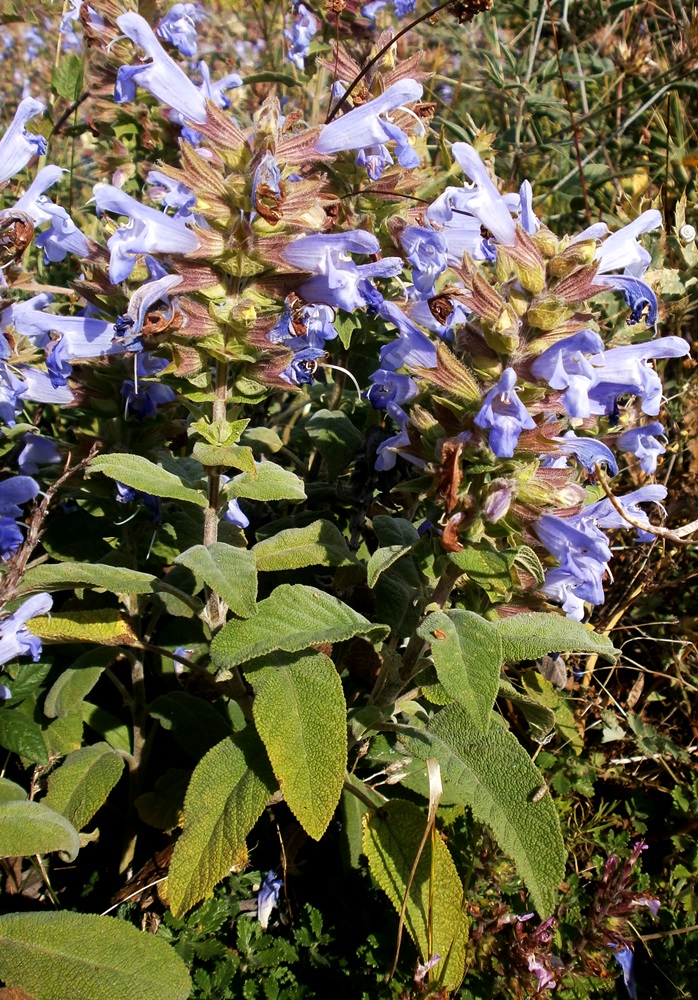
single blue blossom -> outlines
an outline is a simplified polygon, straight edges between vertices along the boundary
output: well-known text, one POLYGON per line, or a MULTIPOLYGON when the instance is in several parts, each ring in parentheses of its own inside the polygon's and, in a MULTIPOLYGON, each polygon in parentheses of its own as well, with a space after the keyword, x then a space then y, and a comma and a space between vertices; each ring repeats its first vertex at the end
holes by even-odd
POLYGON ((149 193, 153 199, 157 200, 167 208, 175 210, 175 217, 188 217, 196 202, 196 196, 190 189, 180 182, 176 181, 160 171, 156 170, 150 170, 146 178, 146 183, 151 186, 149 193))
POLYGON ((157 528, 162 522, 162 517, 161 502, 160 498, 137 490, 122 483, 117 481, 115 482, 116 492, 116 501, 123 504, 130 503, 135 501, 143 505, 150 520, 157 528))
POLYGON ((534 429, 536 424, 523 403, 519 400, 515 387, 517 376, 513 368, 507 368, 498 382, 486 395, 480 410, 474 419, 474 423, 479 427, 490 431, 488 442, 491 450, 498 458, 508 458, 513 456, 520 433, 524 430, 534 429))
POLYGON ((158 36, 174 45, 182 55, 190 58, 196 55, 198 44, 196 25, 201 23, 206 19, 207 15, 203 7, 198 3, 175 3, 158 23, 156 30, 158 36))
POLYGON ((435 368, 437 364, 436 347, 425 333, 392 302, 384 301, 379 310, 381 317, 395 326, 398 331, 398 339, 382 347, 380 351, 380 365, 382 369, 395 371, 403 367, 415 368, 435 368))
POLYGON ((624 982, 631 1000, 638 1000, 637 990, 633 970, 634 956, 632 950, 627 946, 610 944, 609 946, 613 951, 613 957, 622 969, 624 982))
POLYGON ((552 388, 563 392, 562 401, 565 410, 570 417, 586 419, 591 415, 590 390, 598 383, 598 371, 591 362, 590 355, 600 356, 604 349, 603 341, 598 334, 590 330, 583 330, 571 336, 564 338, 545 350, 536 358, 531 366, 532 374, 537 378, 545 380, 552 388))
POLYGON ((4 664, 21 656, 31 655, 33 661, 37 662, 41 656, 42 646, 40 638, 32 634, 27 627, 27 622, 31 619, 45 614, 51 609, 53 602, 51 596, 45 593, 39 593, 30 597, 12 614, 0 622, 0 664, 4 664))
POLYGON ((24 536, 19 524, 11 518, 2 516, 0 519, 0 560, 5 561, 9 559, 18 551, 24 540, 24 536))
POLYGON ((551 439, 557 443, 559 449, 566 455, 572 455, 590 472, 594 472, 595 464, 605 464, 611 475, 615 476, 618 472, 617 462, 610 448, 598 439, 590 437, 578 437, 572 429, 560 437, 551 439))
POLYGON ((408 226, 401 232, 400 239, 408 261, 412 266, 412 279, 415 290, 420 298, 429 298, 435 295, 435 281, 447 268, 446 250, 447 244, 443 234, 418 226, 408 226))
POLYGON ((377 277, 392 277, 400 273, 404 264, 400 258, 388 257, 375 262, 357 265, 349 254, 377 254, 381 247, 375 236, 362 230, 335 234, 316 234, 296 239, 285 248, 282 255, 287 262, 300 270, 309 271, 316 275, 299 286, 298 294, 308 302, 324 304, 351 312, 367 303, 359 286, 366 279, 377 277))
POLYGON ((326 154, 347 150, 356 150, 384 145, 391 140, 395 142, 398 161, 402 167, 409 169, 419 165, 419 158, 405 133, 389 119, 389 112, 405 105, 421 99, 423 91, 422 85, 411 79, 405 78, 387 88, 384 93, 363 105, 356 107, 324 126, 315 147, 318 152, 326 154))
POLYGON ((402 405, 410 401, 417 395, 418 389, 414 380, 407 375, 399 374, 387 369, 379 369, 369 377, 373 384, 364 394, 374 409, 387 409, 388 405, 392 403, 402 405))
POLYGON ((20 171, 35 156, 45 155, 47 148, 46 139, 42 136, 28 132, 25 127, 28 121, 33 117, 45 111, 45 105, 39 101, 28 97, 20 102, 13 120, 6 130, 0 142, 0 184, 6 181, 20 171))
POLYGON ((159 374, 170 363, 167 359, 155 357, 150 351, 137 354, 135 364, 138 383, 129 379, 124 381, 120 390, 125 399, 125 416, 131 416, 137 419, 142 420, 155 415, 158 407, 173 402, 176 398, 176 394, 172 388, 157 382, 146 382, 142 380, 159 374))
POLYGON ((40 490, 39 484, 30 476, 20 475, 0 482, 0 515, 16 518, 22 515, 21 505, 36 497, 40 490))
MULTIPOLYGON (((637 530, 637 539, 642 542, 652 542, 655 536, 649 531, 645 531, 643 527, 650 528, 651 524, 646 513, 639 505, 643 503, 657 503, 661 508, 661 501, 667 497, 667 488, 660 484, 649 484, 623 496, 616 496, 615 501, 629 518, 641 526, 637 530)), ((604 530, 626 529, 630 526, 628 522, 607 497, 587 506, 574 518, 576 522, 583 525, 593 524, 604 530)))
POLYGON ((297 5, 292 27, 284 30, 284 35, 290 43, 287 59, 292 62, 299 72, 305 72, 305 60, 309 52, 310 42, 318 30, 318 23, 316 18, 312 13, 302 2, 297 5))
POLYGON ((627 430, 618 437, 617 444, 620 450, 632 453, 640 460, 641 467, 646 474, 654 474, 656 470, 658 457, 666 452, 664 445, 657 439, 657 435, 665 436, 664 426, 659 422, 653 422, 641 427, 633 428, 627 430))
POLYGON ((183 222, 153 208, 144 206, 115 186, 100 183, 94 186, 94 199, 99 212, 108 212, 129 218, 129 224, 120 226, 107 242, 110 253, 109 276, 114 285, 130 277, 138 255, 155 253, 190 254, 201 246, 199 239, 183 222))
POLYGON ((335 311, 329 306, 320 304, 303 306, 300 310, 291 308, 288 303, 278 323, 265 336, 270 342, 284 345, 295 352, 308 348, 322 349, 326 342, 339 336, 334 325, 335 311))
MULTIPOLYGON (((54 204, 45 194, 49 187, 53 186, 65 171, 61 167, 49 165, 41 169, 26 192, 15 203, 11 211, 25 213, 36 227, 50 222, 49 228, 37 236, 36 245, 44 251, 44 263, 62 261, 69 252, 83 258, 89 255, 89 245, 86 238, 75 225, 65 209, 54 204)), ((9 210, 1 214, 8 214, 9 210)))
POLYGON ((322 349, 306 348, 296 353, 288 366, 280 373, 280 377, 289 383, 297 386, 305 384, 312 385, 318 368, 318 361, 326 355, 322 349))
POLYGON ((617 398, 625 393, 640 397, 642 412, 655 417, 659 412, 662 393, 662 383, 655 370, 647 362, 652 359, 681 357, 690 353, 690 345, 680 337, 670 336, 653 340, 640 344, 631 344, 611 349, 588 359, 597 371, 596 383, 589 390, 591 414, 612 414, 616 407, 617 398))
POLYGON ((237 499, 233 499, 228 502, 227 507, 222 519, 223 520, 243 530, 247 528, 250 523, 249 519, 243 512, 237 499))
POLYGON ((40 467, 60 462, 61 458, 60 454, 52 442, 34 433, 25 433, 22 439, 23 446, 17 458, 17 466, 23 475, 32 475, 37 473, 40 467))
POLYGON ((258 920, 262 928, 266 931, 272 910, 277 906, 280 892, 283 887, 283 879, 277 879, 275 871, 269 871, 264 878, 258 891, 257 904, 257 914, 258 920))
POLYGON ((611 558, 611 551, 604 533, 591 522, 578 523, 576 519, 570 518, 565 519, 552 515, 543 515, 535 525, 535 531, 542 543, 560 563, 559 568, 548 571, 541 592, 560 603, 567 616, 579 621, 584 618, 584 601, 597 605, 604 602, 603 579, 611 558))

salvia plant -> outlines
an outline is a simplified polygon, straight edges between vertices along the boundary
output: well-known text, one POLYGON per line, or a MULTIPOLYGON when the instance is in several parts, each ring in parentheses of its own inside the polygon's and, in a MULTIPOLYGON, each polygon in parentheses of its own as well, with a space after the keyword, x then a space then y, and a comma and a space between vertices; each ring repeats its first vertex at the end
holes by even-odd
MULTIPOLYGON (((553 797, 528 748, 554 737, 556 717, 534 689, 517 683, 507 667, 569 653, 615 658, 612 642, 587 624, 613 571, 609 532, 621 529, 645 544, 658 534, 666 489, 653 478, 665 441, 659 360, 685 357, 688 343, 662 333, 648 247, 663 225, 653 206, 623 224, 602 221, 560 233, 535 211, 535 178, 503 190, 485 130, 453 143, 432 127, 421 53, 398 57, 393 39, 410 18, 436 14, 456 28, 489 6, 489 0, 455 0, 421 12, 414 2, 298 4, 286 14, 284 69, 262 70, 253 39, 239 44, 254 73, 219 75, 196 57, 205 8, 188 2, 147 18, 127 0, 66 3, 53 82, 76 122, 83 96, 81 40, 97 104, 71 156, 85 159, 73 182, 86 204, 78 226, 59 166, 46 123, 60 114, 47 95, 21 98, 1 137, 0 410, 5 475, 0 485, 2 579, 0 744, 16 757, 12 778, 0 778, 3 819, 0 846, 18 887, 36 870, 57 903, 50 872, 92 850, 92 818, 109 827, 126 883, 154 829, 170 834, 155 881, 174 922, 205 900, 231 871, 244 872, 256 834, 283 802, 309 839, 340 828, 338 865, 365 866, 396 909, 398 945, 404 929, 419 953, 414 994, 449 995, 465 978, 473 926, 464 874, 440 831, 444 810, 466 807, 482 837, 492 838, 516 867, 522 911, 499 917, 516 928, 510 959, 531 990, 551 990, 567 970, 554 948, 555 915, 567 857, 553 797), (628 494, 614 490, 618 451, 636 455, 647 482, 628 494)), ((54 910, 1 916, 0 977, 38 997, 57 997, 70 976, 80 997, 187 997, 192 986, 181 960, 163 936, 146 936, 116 917, 54 910)), ((612 858, 600 884, 584 945, 631 965, 624 919, 634 906, 657 906, 628 887, 640 846, 620 874, 612 858)), ((290 875, 283 860, 259 880, 258 919, 263 930, 284 908, 290 875)))

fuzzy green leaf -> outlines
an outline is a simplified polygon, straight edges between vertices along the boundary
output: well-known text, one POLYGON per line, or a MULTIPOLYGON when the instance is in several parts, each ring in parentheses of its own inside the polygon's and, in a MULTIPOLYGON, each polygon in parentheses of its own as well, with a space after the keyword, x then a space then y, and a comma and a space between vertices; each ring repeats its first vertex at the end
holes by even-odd
POLYGON ((20 986, 37 1000, 56 1000, 59 996, 76 1000, 187 1000, 191 989, 191 981, 185 965, 174 949, 161 938, 138 930, 130 923, 111 917, 65 912, 50 913, 17 913, 0 917, 0 977, 9 985, 20 986))
POLYGON ((42 803, 65 816, 77 830, 81 830, 104 803, 121 776, 124 765, 124 758, 105 743, 99 743, 71 752, 59 767, 49 776, 47 793, 42 803))
POLYGON ((500 619, 493 623, 502 641, 504 661, 510 663, 536 659, 553 651, 595 653, 612 663, 619 654, 608 637, 596 633, 572 619, 553 613, 536 612, 516 615, 500 619))
POLYGON ((277 650, 296 652, 318 643, 332 643, 342 641, 357 635, 364 635, 377 639, 384 638, 389 631, 387 627, 373 624, 333 596, 307 586, 282 584, 268 598, 257 605, 257 613, 248 621, 230 621, 216 636, 211 647, 212 662, 218 669, 227 669, 277 650))
POLYGON ((286 529, 257 543, 251 550, 253 554, 259 571, 286 571, 313 565, 334 566, 352 565, 355 561, 347 547, 345 539, 337 527, 329 521, 318 520, 304 527, 286 529))
POLYGON ((408 754, 425 760, 431 756, 440 763, 445 787, 451 795, 457 795, 462 804, 470 806, 475 818, 491 827, 501 848, 513 858, 519 874, 529 889, 534 905, 542 917, 548 917, 556 906, 559 886, 564 873, 565 852, 557 813, 549 794, 534 802, 535 793, 544 783, 540 773, 516 738, 496 719, 484 733, 473 726, 469 714, 461 704, 452 703, 441 710, 433 719, 429 731, 408 741, 406 749, 408 754))
POLYGON ((118 654, 112 647, 94 647, 78 658, 70 668, 66 668, 58 677, 48 692, 44 701, 44 715, 48 718, 65 718, 88 695, 99 679, 105 668, 110 665, 118 654))
POLYGON ((16 800, 3 803, 0 807, 0 857, 32 856, 57 851, 66 856, 68 861, 72 861, 76 858, 80 848, 80 841, 77 831, 67 818, 42 803, 26 800, 16 800))
POLYGON ((149 707, 149 714, 160 721, 163 729, 172 731, 173 736, 182 748, 198 760, 217 744, 231 734, 231 726, 210 703, 185 691, 173 691, 156 697, 149 707))
POLYGON ((0 804, 11 801, 19 801, 28 799, 28 793, 19 785, 7 778, 0 777, 0 804))
POLYGON ((63 52, 60 59, 54 64, 51 79, 51 84, 54 91, 71 104, 79 99, 83 86, 84 64, 84 56, 74 53, 67 53, 63 52))
POLYGON ((140 456, 125 453, 96 456, 88 468, 88 476, 100 471, 115 480, 142 492, 161 497, 187 501, 204 508, 207 504, 207 498, 204 492, 185 486, 181 478, 140 456))
POLYGON ((531 697, 519 691, 508 680, 500 679, 498 695, 508 700, 520 709, 529 725, 532 738, 537 742, 545 743, 556 724, 555 714, 550 708, 531 697))
POLYGON ((37 723, 15 708, 0 707, 0 747, 15 753, 33 763, 48 764, 49 759, 41 728, 37 723))
POLYGON ((430 643, 432 655, 438 678, 448 695, 461 702, 466 708, 474 724, 481 730, 487 729, 492 719, 492 709, 497 693, 503 658, 501 640, 492 624, 473 612, 454 610, 446 614, 439 612, 429 615, 417 630, 419 636, 430 643))
POLYGON ((154 576, 126 568, 96 563, 77 563, 65 562, 56 564, 44 564, 29 570, 22 579, 20 592, 72 589, 85 585, 103 589, 115 594, 143 594, 152 592, 156 589, 157 581, 154 576))
POLYGON ((69 643, 90 643, 110 646, 131 645, 137 643, 137 638, 125 616, 115 608, 106 608, 82 611, 61 612, 30 619, 27 625, 28 630, 46 642, 69 643))
MULTIPOLYGON (((423 963, 437 953, 442 959, 433 969, 430 982, 438 982, 448 991, 455 991, 462 981, 465 969, 465 948, 467 925, 463 901, 463 887, 446 844, 438 834, 427 839, 411 885, 406 909, 405 926, 418 948, 423 963), (430 902, 432 942, 429 948, 430 902)), ((401 911, 409 877, 426 825, 426 811, 407 801, 393 798, 371 816, 365 828, 363 849, 368 859, 372 876, 387 895, 397 911, 401 911)))
POLYGON ((241 733, 225 739, 206 754, 195 769, 185 798, 183 832, 175 846, 169 873, 168 888, 170 907, 175 916, 179 917, 198 902, 210 896, 215 885, 236 865, 244 865, 246 857, 245 838, 255 824, 276 786, 263 745, 255 732, 249 727, 241 733))
POLYGON ((254 456, 251 448, 234 444, 222 445, 197 442, 193 449, 193 457, 201 462, 202 466, 214 467, 232 467, 247 473, 255 474, 255 465, 254 456))
POLYGON ((114 749, 131 754, 132 748, 131 734, 128 727, 121 722, 122 721, 105 709, 84 700, 80 706, 82 719, 86 725, 99 735, 114 749))
POLYGON ((254 689, 253 711, 255 722, 287 804, 309 835, 318 840, 322 837, 338 804, 347 764, 346 707, 341 681, 333 662, 326 655, 278 654, 245 666, 245 677, 254 689))
POLYGON ((197 544, 183 552, 175 558, 174 563, 184 565, 199 577, 217 594, 222 598, 236 615, 245 618, 255 614, 257 591, 257 571, 254 557, 251 551, 219 542, 206 546, 197 544))
POLYGON ((395 544, 379 548, 370 557, 367 567, 367 584, 372 590, 376 585, 380 576, 404 556, 410 553, 412 546, 408 545, 395 544))
POLYGON ((222 492, 225 499, 245 498, 268 502, 285 499, 297 501, 306 500, 306 495, 303 480, 291 472, 269 461, 255 463, 255 473, 244 472, 234 477, 227 483, 222 492))
POLYGON ((345 469, 362 444, 362 436, 344 411, 323 409, 315 412, 306 423, 305 428, 314 447, 319 451, 325 462, 330 479, 334 478, 345 469))

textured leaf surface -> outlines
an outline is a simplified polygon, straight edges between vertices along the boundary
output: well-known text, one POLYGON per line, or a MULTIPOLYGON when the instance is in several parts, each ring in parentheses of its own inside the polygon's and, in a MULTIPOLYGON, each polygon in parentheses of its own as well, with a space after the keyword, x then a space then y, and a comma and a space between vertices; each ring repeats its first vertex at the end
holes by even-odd
POLYGON ((74 750, 49 777, 47 794, 42 801, 46 805, 65 816, 78 831, 86 825, 106 800, 109 794, 120 778, 124 765, 124 758, 104 742, 74 750))
POLYGON ((48 764, 48 754, 41 728, 34 720, 29 718, 16 709, 0 707, 0 746, 17 754, 33 763, 48 764))
POLYGON ((440 711, 433 719, 430 730, 423 739, 414 738, 408 741, 407 753, 423 759, 434 756, 440 764, 445 787, 471 808, 474 816, 491 827, 501 848, 513 858, 520 876, 528 887, 535 907, 544 918, 550 915, 557 901, 559 885, 564 873, 565 852, 557 813, 549 794, 534 803, 534 794, 543 784, 542 776, 516 738, 498 722, 493 722, 485 733, 476 729, 462 705, 452 703, 440 711))
POLYGON ((64 718, 80 704, 96 684, 105 668, 110 665, 118 654, 110 647, 94 647, 76 660, 73 666, 64 670, 49 690, 44 701, 43 711, 47 718, 64 718))
POLYGON ((130 729, 120 721, 116 716, 104 709, 89 702, 83 701, 80 706, 81 716, 85 724, 98 734, 112 747, 125 753, 131 753, 132 745, 130 729))
MULTIPOLYGON (((462 884, 446 845, 438 834, 428 839, 413 878, 407 903, 405 925, 418 948, 423 962, 437 954, 443 958, 432 971, 432 981, 439 982, 449 991, 455 990, 463 979, 465 964, 465 944, 467 933, 462 884), (432 949, 429 948, 429 916, 431 900, 432 949)), ((365 828, 363 849, 368 858, 371 873, 399 913, 402 907, 409 877, 426 825, 426 811, 407 801, 393 798, 371 816, 365 828)))
POLYGON ((211 647, 212 660, 218 668, 228 668, 277 650, 296 652, 318 643, 343 641, 357 635, 367 635, 375 639, 384 637, 388 631, 386 627, 372 624, 365 618, 334 597, 309 586, 283 584, 274 590, 270 597, 258 604, 255 616, 245 622, 230 621, 216 636, 211 647))
POLYGON ((130 923, 110 917, 64 912, 52 913, 17 913, 0 917, 0 977, 8 984, 21 986, 37 1000, 56 1000, 62 998, 73 1000, 187 1000, 192 987, 186 967, 172 947, 159 937, 139 931, 130 923))
POLYGON ((334 813, 340 797, 347 763, 346 706, 341 681, 332 660, 319 653, 310 655, 277 654, 245 667, 245 676, 255 691, 253 706, 254 719, 287 804, 306 831, 317 841, 323 835, 334 813))
POLYGON ((255 613, 257 592, 257 572, 254 556, 250 551, 220 542, 208 546, 200 545, 193 546, 175 558, 175 563, 184 565, 202 579, 208 586, 226 602, 233 612, 241 617, 248 617, 255 613))
POLYGON ((219 445, 197 442, 194 446, 193 455, 203 466, 216 467, 232 467, 253 474, 255 473, 255 463, 252 448, 234 444, 224 445, 219 445))
POLYGON ((544 742, 555 726, 555 715, 553 711, 540 702, 519 691, 508 681, 501 678, 498 695, 510 701, 520 709, 525 717, 530 727, 532 738, 538 742, 544 742))
POLYGON ((380 576, 404 556, 410 553, 412 546, 408 545, 395 544, 389 546, 381 547, 372 554, 367 565, 367 583, 369 588, 373 589, 378 581, 380 576))
POLYGON ((191 502, 201 507, 207 506, 207 498, 203 491, 193 489, 185 485, 181 478, 140 456, 123 453, 108 455, 100 455, 93 460, 88 469, 88 476, 98 471, 115 480, 142 492, 161 497, 191 502))
POLYGON ((488 728, 492 717, 491 712, 497 693, 503 658, 501 640, 492 625, 479 615, 468 611, 453 610, 446 614, 439 612, 429 615, 418 629, 418 634, 431 644, 432 656, 439 680, 446 692, 464 705, 474 724, 481 730, 488 728))
POLYGON ((345 412, 339 410, 331 411, 325 409, 317 411, 310 417, 305 426, 306 431, 311 439, 313 446, 317 448, 326 463, 328 475, 331 480, 345 469, 362 444, 362 436, 345 412))
POLYGON ((286 529, 257 543, 251 550, 253 554, 259 571, 278 571, 291 570, 313 565, 335 566, 352 565, 355 561, 347 547, 344 537, 335 525, 325 520, 318 520, 304 527, 286 529))
POLYGON ((217 744, 231 734, 231 726, 207 701, 183 691, 173 691, 155 698, 149 709, 149 714, 160 721, 163 728, 171 731, 180 746, 198 760, 217 744))
POLYGON ((180 916, 202 899, 210 896, 215 885, 226 875, 245 851, 245 838, 259 817, 276 785, 263 745, 256 733, 249 729, 224 740, 207 753, 194 770, 185 800, 183 833, 176 844, 172 858, 168 882, 170 907, 175 916, 180 916))
POLYGON ((29 620, 27 627, 30 632, 47 642, 61 642, 65 643, 82 642, 111 646, 118 645, 133 645, 138 639, 124 616, 117 609, 105 609, 57 613, 44 617, 39 617, 29 620))
POLYGON ((500 619, 493 623, 502 641, 505 662, 515 663, 523 660, 536 659, 551 652, 580 652, 595 653, 607 660, 614 661, 619 654, 609 639, 586 628, 583 624, 566 617, 553 613, 536 612, 517 615, 500 619))
POLYGON ((80 844, 78 832, 65 817, 44 804, 33 801, 15 801, 6 802, 0 806, 0 857, 29 856, 57 851, 64 853, 72 862, 79 852, 80 844))
POLYGON ((449 559, 468 576, 471 581, 486 591, 501 597, 512 589, 511 568, 514 558, 484 545, 480 547, 474 546, 467 546, 458 552, 450 554, 449 559))
POLYGON ((266 501, 286 499, 299 501, 306 499, 303 480, 294 474, 271 462, 267 461, 255 464, 255 473, 243 473, 232 478, 226 485, 223 492, 226 499, 245 498, 266 501))
POLYGON ((68 563, 44 564, 28 571, 23 578, 19 592, 36 591, 47 591, 73 588, 77 586, 86 585, 102 588, 114 594, 141 594, 153 592, 157 581, 154 576, 126 568, 95 563, 68 563))
POLYGON ((26 800, 28 796, 27 792, 19 785, 7 778, 0 777, 0 803, 15 801, 26 800))

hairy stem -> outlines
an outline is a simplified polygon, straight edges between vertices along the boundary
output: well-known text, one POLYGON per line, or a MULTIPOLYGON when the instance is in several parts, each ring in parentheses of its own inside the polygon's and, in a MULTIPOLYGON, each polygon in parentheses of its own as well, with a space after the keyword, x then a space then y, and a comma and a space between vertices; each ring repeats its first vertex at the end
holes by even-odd
MULTIPOLYGON (((218 538, 219 509, 221 477, 219 467, 210 467, 208 471, 208 504, 204 512, 204 521, 203 544, 208 547, 214 544, 218 538)), ((215 398, 213 403, 212 416, 213 424, 226 422, 227 416, 227 397, 229 366, 228 362, 217 361, 215 375, 215 398)), ((207 590, 207 615, 211 630, 215 634, 225 621, 226 605, 213 591, 207 590)))

